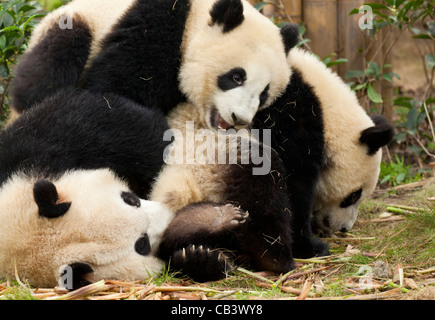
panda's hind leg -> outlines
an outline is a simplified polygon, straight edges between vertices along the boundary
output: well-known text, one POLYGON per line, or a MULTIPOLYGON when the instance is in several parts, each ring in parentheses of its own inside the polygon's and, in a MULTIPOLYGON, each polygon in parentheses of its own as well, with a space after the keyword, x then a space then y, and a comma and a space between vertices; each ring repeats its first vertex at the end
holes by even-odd
POLYGON ((231 204, 201 203, 189 205, 177 212, 175 217, 166 230, 159 251, 159 256, 165 260, 170 260, 170 265, 171 269, 180 271, 195 280, 201 282, 221 279, 225 277, 234 266, 234 259, 236 255, 231 252, 236 252, 238 245, 237 239, 239 230, 245 223, 250 214, 231 204))
POLYGON ((174 252, 171 256, 170 266, 174 270, 181 270, 183 274, 187 275, 194 280, 200 282, 213 281, 225 278, 231 271, 234 267, 234 263, 232 258, 232 254, 221 249, 212 248, 201 246, 190 245, 185 248, 180 249, 174 252))

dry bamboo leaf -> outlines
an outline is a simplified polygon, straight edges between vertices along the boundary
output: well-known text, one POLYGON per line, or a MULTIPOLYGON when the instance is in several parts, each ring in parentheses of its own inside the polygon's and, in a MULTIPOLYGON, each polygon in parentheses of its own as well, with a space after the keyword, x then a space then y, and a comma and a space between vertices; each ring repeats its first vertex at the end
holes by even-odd
POLYGON ((409 278, 405 278, 405 286, 411 289, 419 289, 418 285, 417 285, 413 279, 409 278))
POLYGON ((314 282, 314 279, 312 278, 308 279, 307 279, 304 284, 300 294, 296 299, 297 300, 304 300, 306 299, 311 288, 314 282))
POLYGON ((296 295, 301 295, 302 291, 299 289, 294 288, 290 286, 282 286, 280 289, 285 293, 290 293, 296 295))

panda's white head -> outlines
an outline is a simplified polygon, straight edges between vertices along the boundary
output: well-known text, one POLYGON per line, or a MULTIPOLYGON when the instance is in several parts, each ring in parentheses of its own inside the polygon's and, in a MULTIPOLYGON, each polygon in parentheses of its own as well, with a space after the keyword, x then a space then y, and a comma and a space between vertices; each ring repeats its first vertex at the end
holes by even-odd
POLYGON ((186 94, 188 100, 199 107, 203 118, 207 120, 207 124, 211 129, 237 127, 242 127, 250 124, 258 109, 268 106, 285 88, 289 80, 290 68, 286 60, 286 52, 297 43, 298 32, 296 26, 290 25, 281 30, 244 0, 197 0, 191 2, 191 12, 188 18, 182 47, 183 53, 183 59, 179 76, 181 91, 186 94))
POLYGON ((154 256, 162 234, 174 215, 159 203, 142 200, 130 191, 127 184, 117 178, 109 169, 72 171, 53 181, 42 179, 30 178, 23 174, 15 174, 0 190, 0 276, 13 275, 15 266, 21 278, 27 279, 32 286, 57 286, 60 279, 66 288, 76 288, 89 282, 111 278, 134 280, 145 279, 162 268, 162 262, 154 256))
POLYGON ((293 48, 288 55, 289 65, 301 73, 304 81, 311 86, 321 105, 324 131, 325 148, 321 173, 315 188, 313 214, 313 226, 316 231, 326 234, 337 231, 350 231, 357 217, 360 202, 372 193, 378 180, 382 153, 381 148, 390 142, 394 134, 394 130, 384 117, 380 116, 369 117, 358 101, 356 95, 344 81, 313 54, 299 48, 293 48))
POLYGON ((393 129, 383 116, 373 116, 373 125, 358 133, 358 139, 353 140, 353 131, 349 130, 350 137, 343 137, 338 140, 345 141, 342 146, 347 149, 337 152, 326 149, 324 168, 321 173, 321 177, 316 187, 316 194, 313 217, 313 225, 316 230, 326 234, 336 231, 346 232, 351 230, 358 214, 359 206, 363 199, 371 195, 375 188, 378 180, 382 155, 381 147, 390 142, 394 133, 393 129))

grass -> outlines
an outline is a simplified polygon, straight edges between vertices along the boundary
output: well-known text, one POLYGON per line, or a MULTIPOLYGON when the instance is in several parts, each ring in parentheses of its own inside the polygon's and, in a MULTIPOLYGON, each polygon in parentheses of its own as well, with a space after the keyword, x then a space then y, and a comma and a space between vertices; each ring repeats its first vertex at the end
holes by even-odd
POLYGON ((29 288, 19 280, 0 280, 0 299, 135 299, 171 300, 184 299, 190 300, 211 299, 251 300, 266 299, 294 300, 301 299, 323 299, 327 300, 346 299, 435 299, 435 202, 427 199, 435 197, 435 182, 422 188, 413 188, 389 189, 372 199, 365 200, 360 208, 360 215, 352 232, 326 239, 331 249, 331 256, 317 259, 297 259, 297 268, 285 275, 275 275, 262 272, 256 273, 240 268, 223 280, 201 284, 196 283, 166 269, 158 276, 145 281, 129 282, 109 280, 96 283, 71 293, 57 288, 41 289, 29 288), (406 206, 405 214, 392 213, 386 210, 406 206), (383 266, 386 273, 381 275, 375 270, 378 265, 383 266), (370 287, 364 286, 365 281, 370 281, 370 287))

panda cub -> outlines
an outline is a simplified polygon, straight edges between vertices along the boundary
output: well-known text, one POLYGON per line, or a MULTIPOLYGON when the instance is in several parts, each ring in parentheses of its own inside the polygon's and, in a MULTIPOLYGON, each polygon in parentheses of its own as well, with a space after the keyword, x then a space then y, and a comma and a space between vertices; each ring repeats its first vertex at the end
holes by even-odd
POLYGON ((75 0, 46 16, 34 31, 28 49, 17 66, 12 87, 13 105, 15 116, 63 87, 76 86, 93 91, 114 93, 127 97, 144 106, 160 109, 166 114, 179 103, 188 100, 202 110, 209 126, 226 128, 250 124, 258 109, 268 105, 284 90, 289 78, 290 71, 286 59, 286 52, 297 39, 297 28, 291 25, 280 29, 244 0, 92 0, 75 0))
POLYGON ((139 199, 131 190, 126 182, 122 180, 109 169, 70 170, 56 177, 48 177, 35 173, 17 172, 0 186, 0 277, 8 276, 14 277, 15 268, 21 278, 27 280, 29 284, 35 287, 53 287, 59 285, 68 289, 76 289, 89 283, 103 279, 141 280, 161 271, 163 262, 156 257, 156 252, 165 229, 173 217, 173 213, 159 203, 139 199))
POLYGON ((290 82, 284 94, 275 101, 269 108, 259 112, 254 119, 253 128, 272 130, 271 147, 276 150, 288 172, 286 183, 292 209, 296 218, 301 216, 308 231, 310 222, 309 216, 312 212, 314 230, 327 235, 335 231, 347 231, 351 229, 356 219, 360 202, 372 193, 378 180, 382 152, 381 147, 388 144, 392 139, 394 132, 393 128, 384 117, 377 115, 370 118, 360 105, 354 92, 334 73, 329 69, 314 55, 299 48, 293 48, 288 55, 288 62, 292 69, 290 82))
POLYGON ((150 196, 151 200, 161 202, 176 213, 176 217, 166 230, 160 248, 160 257, 170 261, 171 268, 182 271, 197 281, 205 281, 223 278, 234 265, 245 264, 259 270, 266 270, 282 273, 290 270, 294 267, 292 249, 293 239, 292 218, 284 181, 286 175, 281 162, 272 149, 266 147, 252 136, 248 130, 226 131, 209 129, 204 118, 193 104, 181 104, 169 114, 168 121, 172 131, 173 142, 165 152, 165 164, 161 172, 157 177, 150 196))
POLYGON ((0 134, 0 250, 0 276, 14 275, 14 268, 34 286, 56 286, 59 278, 64 279, 68 288, 75 288, 91 281, 110 278, 138 280, 159 271, 163 263, 156 256, 163 233, 173 217, 173 212, 157 202, 141 200, 148 194, 154 177, 159 171, 163 162, 162 154, 168 143, 161 138, 168 127, 164 114, 141 107, 129 100, 112 94, 102 95, 67 89, 31 108, 0 134))

